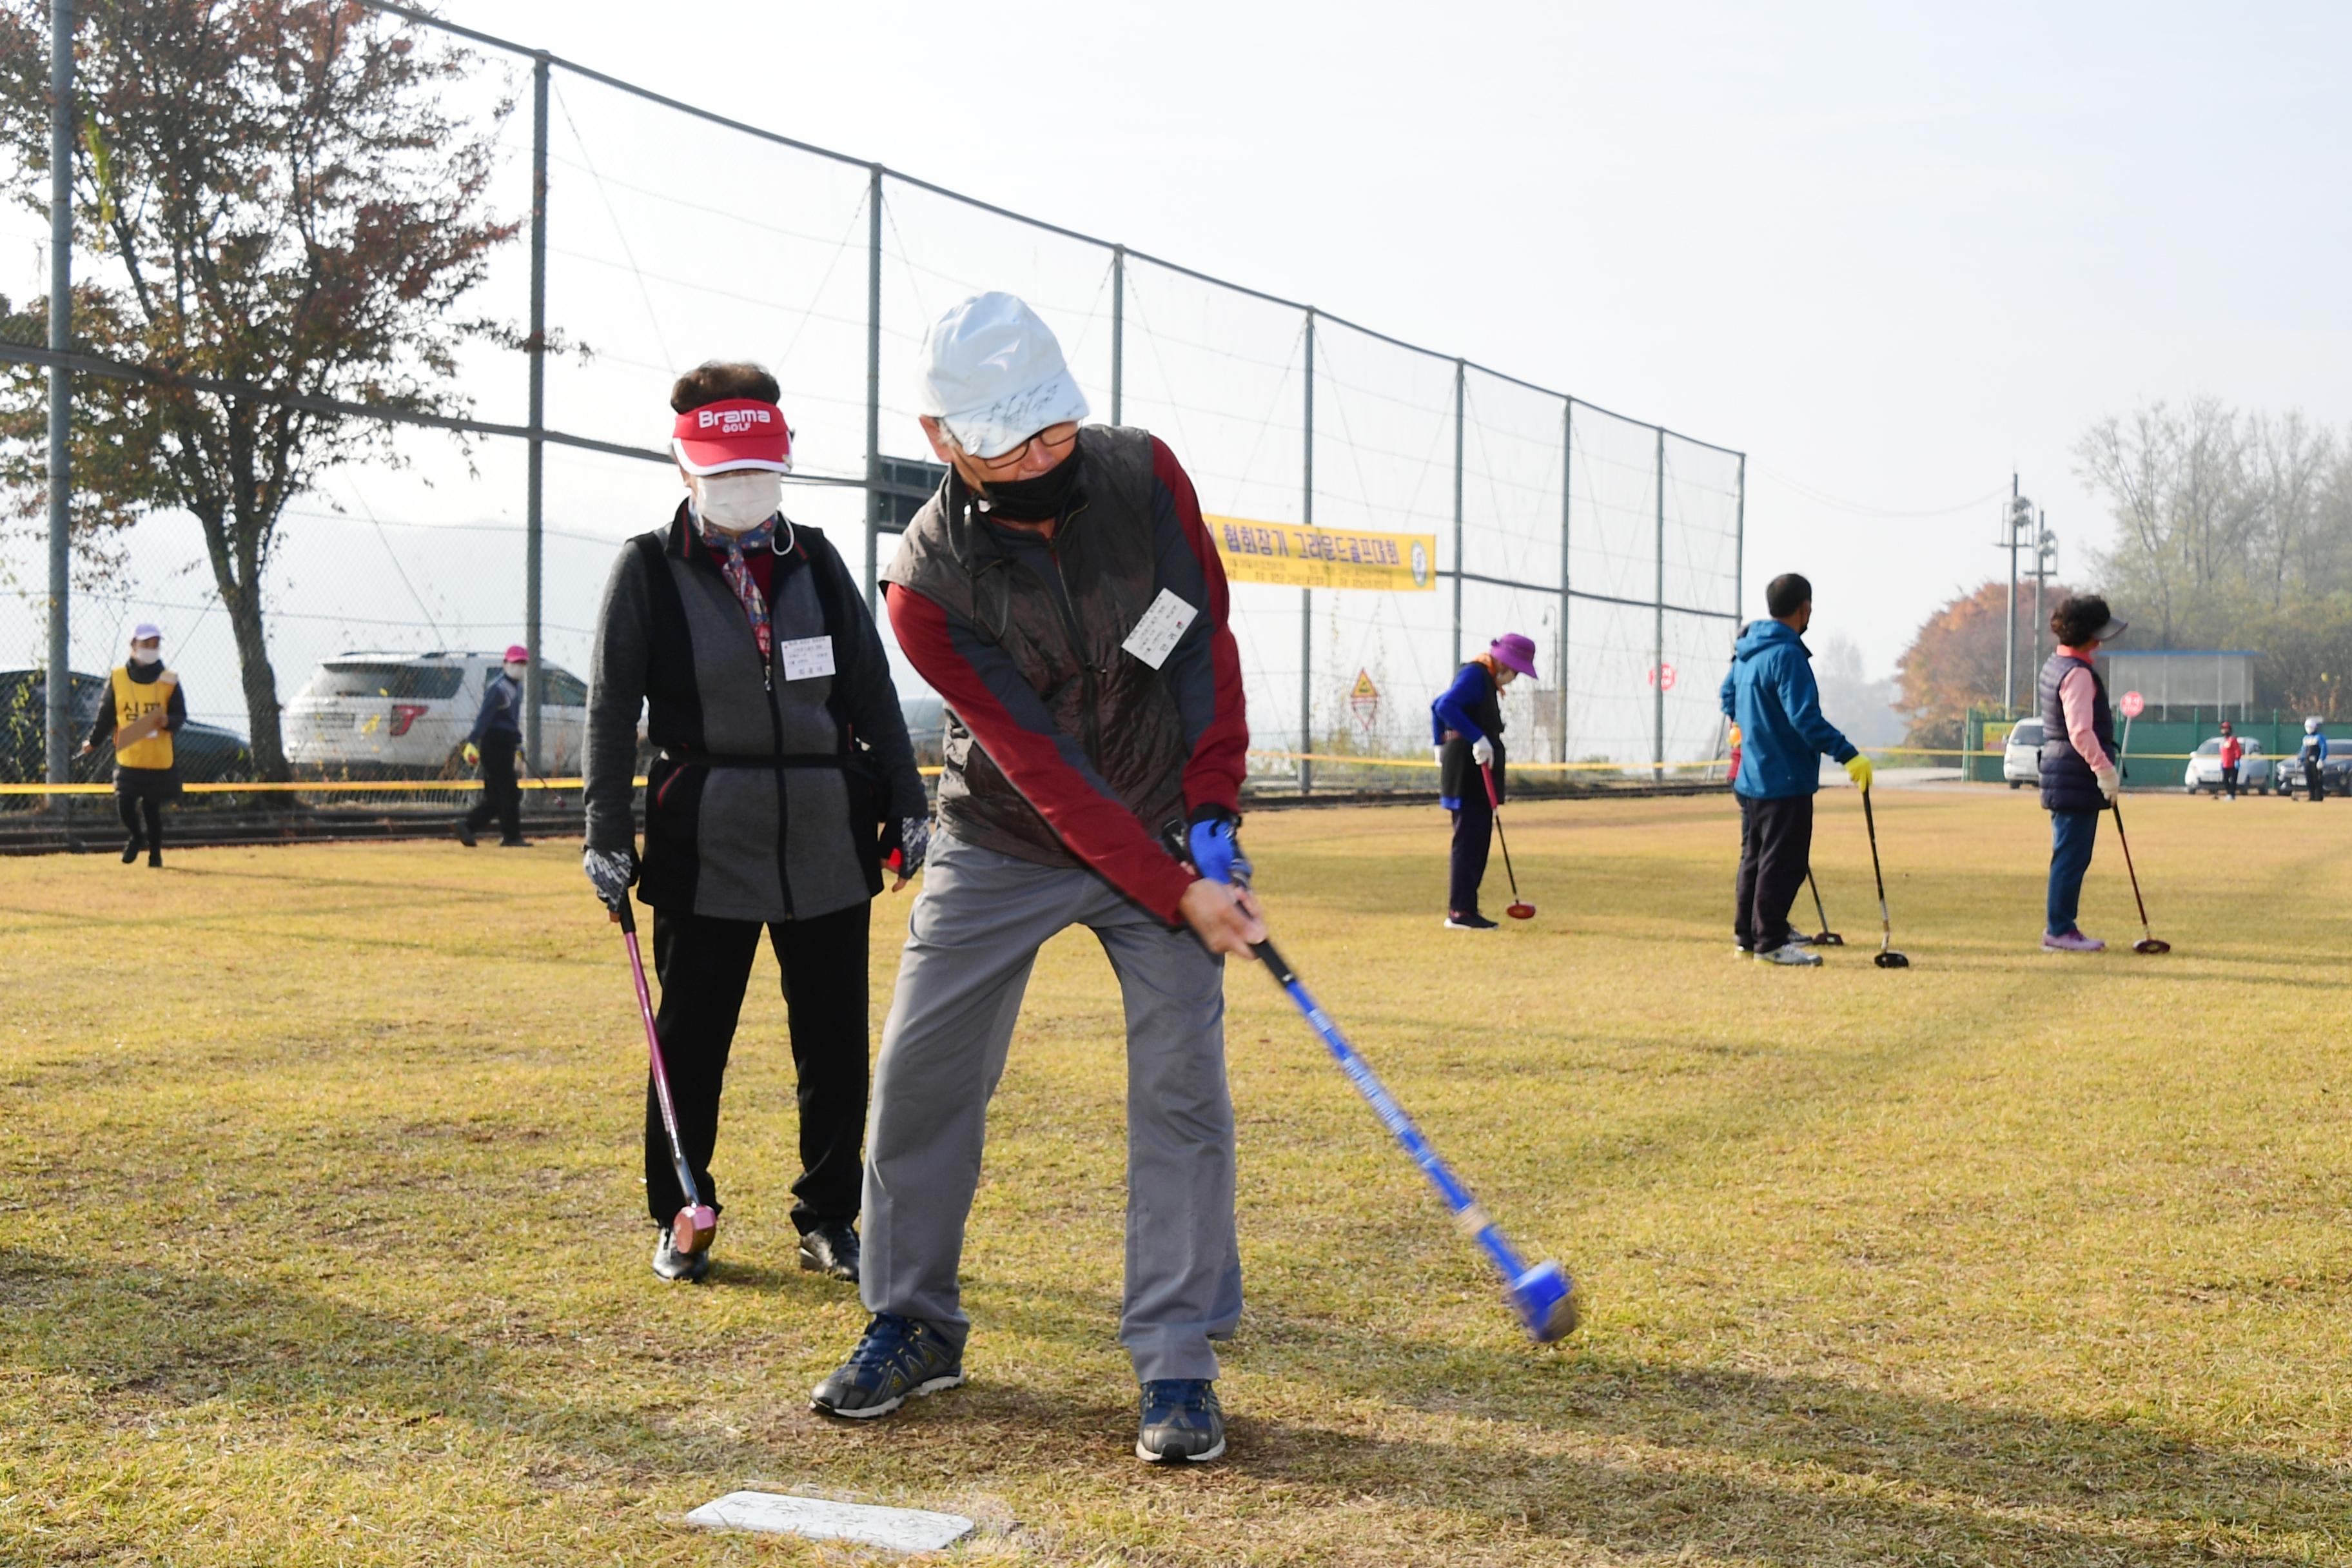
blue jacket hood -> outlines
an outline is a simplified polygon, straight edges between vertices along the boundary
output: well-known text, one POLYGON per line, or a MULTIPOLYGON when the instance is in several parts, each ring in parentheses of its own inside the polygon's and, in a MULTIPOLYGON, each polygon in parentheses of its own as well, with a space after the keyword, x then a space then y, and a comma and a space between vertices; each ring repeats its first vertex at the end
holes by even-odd
POLYGON ((1760 619, 1748 625, 1735 644, 1735 660, 1747 660, 1775 646, 1792 646, 1809 660, 1811 656, 1796 631, 1782 622, 1773 619, 1760 619))
POLYGON ((1796 632, 1782 622, 1765 618, 1746 626, 1735 645, 1734 657, 1719 692, 1722 711, 1739 724, 1742 733, 1742 763, 1733 787, 1738 794, 1753 798, 1782 798, 1813 794, 1818 786, 1818 757, 1825 753, 1842 763, 1856 754, 1854 746, 1822 715, 1810 653, 1796 632))

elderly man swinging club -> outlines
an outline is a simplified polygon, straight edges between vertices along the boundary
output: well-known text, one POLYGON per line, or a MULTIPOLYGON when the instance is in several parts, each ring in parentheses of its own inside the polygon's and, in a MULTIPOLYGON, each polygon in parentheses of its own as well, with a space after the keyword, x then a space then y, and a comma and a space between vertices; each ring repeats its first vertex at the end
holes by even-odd
POLYGON ((1080 426, 1088 410, 1050 330, 1017 298, 992 292, 961 301, 930 327, 922 351, 923 429, 951 473, 910 525, 886 575, 891 620, 905 656, 943 698, 949 716, 937 837, 909 931, 877 1066, 866 1177, 863 1300, 874 1315, 852 1355, 812 1394, 815 1410, 841 1417, 879 1417, 914 1395, 961 1384, 968 1321, 958 1299, 958 1257, 981 1166, 986 1104, 1002 1073, 1023 992, 1040 944, 1073 923, 1093 931, 1120 982, 1127 1020, 1129 1184, 1124 1308, 1118 1331, 1142 1387, 1138 1456, 1152 1462, 1215 1459, 1225 1448, 1212 1342, 1230 1334, 1243 1307, 1234 1226, 1234 1129, 1223 1058, 1223 960, 1265 936, 1252 900, 1235 887, 1237 805, 1247 738, 1237 651, 1227 626, 1227 587, 1190 481, 1170 449, 1142 430, 1080 426))

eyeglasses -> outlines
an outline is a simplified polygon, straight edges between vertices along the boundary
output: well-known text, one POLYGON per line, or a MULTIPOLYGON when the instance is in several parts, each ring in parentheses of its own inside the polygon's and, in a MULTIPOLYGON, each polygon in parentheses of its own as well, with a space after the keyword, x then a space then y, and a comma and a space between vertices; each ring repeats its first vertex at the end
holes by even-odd
POLYGON ((987 459, 967 454, 970 460, 985 477, 1013 473, 1036 448, 1058 460, 1075 442, 1079 429, 1077 423, 1070 421, 1055 425, 1036 433, 1009 452, 987 459))

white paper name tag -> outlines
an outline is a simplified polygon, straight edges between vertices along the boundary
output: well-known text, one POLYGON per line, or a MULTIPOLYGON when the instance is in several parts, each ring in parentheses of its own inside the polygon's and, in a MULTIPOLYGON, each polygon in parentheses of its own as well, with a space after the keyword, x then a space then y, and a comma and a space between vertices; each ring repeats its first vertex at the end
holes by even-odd
POLYGON ((1164 587, 1122 644, 1123 648, 1154 669, 1160 668, 1198 615, 1198 610, 1164 587))
POLYGON ((835 672, 834 650, 830 637, 820 637, 782 641, 778 650, 784 677, 787 681, 833 676, 835 672))

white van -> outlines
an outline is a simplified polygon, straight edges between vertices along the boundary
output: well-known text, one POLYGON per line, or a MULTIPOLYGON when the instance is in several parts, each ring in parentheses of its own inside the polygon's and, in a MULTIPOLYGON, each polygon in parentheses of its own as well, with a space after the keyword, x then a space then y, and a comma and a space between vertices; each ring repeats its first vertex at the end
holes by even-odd
MULTIPOLYGON (((503 665, 499 652, 352 652, 323 660, 303 689, 286 706, 283 716, 286 752, 294 765, 360 775, 381 773, 456 776, 467 773, 461 752, 480 709, 484 689, 503 665)), ((580 770, 584 736, 586 689, 583 681, 557 666, 542 668, 541 753, 528 760, 547 777, 574 776, 580 770)))

